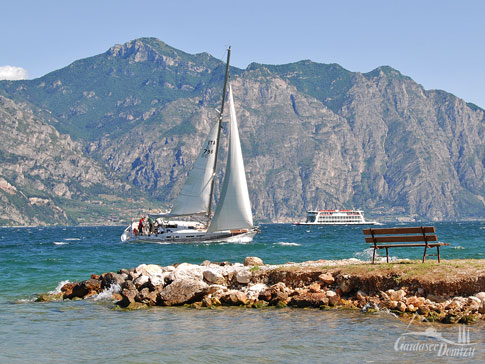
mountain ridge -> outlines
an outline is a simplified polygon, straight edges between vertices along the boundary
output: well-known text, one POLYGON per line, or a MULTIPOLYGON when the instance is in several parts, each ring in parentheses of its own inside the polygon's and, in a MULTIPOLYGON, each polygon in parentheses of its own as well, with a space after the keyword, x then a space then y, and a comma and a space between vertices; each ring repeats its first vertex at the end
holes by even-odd
MULTIPOLYGON (((485 218, 485 153, 479 145, 484 135, 485 111, 442 90, 428 90, 390 66, 381 66, 367 73, 351 72, 337 64, 323 64, 306 60, 283 65, 268 65, 252 63, 245 69, 230 67, 251 199, 256 218, 261 221, 292 221, 302 218, 306 209, 357 207, 365 208, 368 215, 379 218, 432 219, 430 220, 485 218)), ((225 63, 206 53, 192 55, 178 50, 154 38, 140 38, 121 45, 115 45, 102 54, 76 61, 66 67, 34 80, 0 82, 0 94, 17 103, 27 102, 39 109, 38 117, 80 145, 84 157, 106 169, 106 180, 117 180, 130 186, 152 206, 167 207, 179 191, 210 125, 216 118, 215 108, 219 108, 225 63)), ((221 165, 225 157, 224 150, 221 154, 221 165)))

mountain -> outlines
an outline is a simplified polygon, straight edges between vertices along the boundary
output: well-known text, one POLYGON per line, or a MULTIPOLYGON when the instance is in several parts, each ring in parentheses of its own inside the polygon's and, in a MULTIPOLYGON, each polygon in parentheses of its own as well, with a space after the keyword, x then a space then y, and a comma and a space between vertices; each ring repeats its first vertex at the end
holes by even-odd
MULTIPOLYGON (((483 145, 485 118, 484 110, 443 91, 428 90, 393 68, 384 65, 368 73, 351 72, 336 64, 320 64, 307 60, 285 65, 250 64, 245 70, 231 67, 231 75, 251 198, 256 219, 260 221, 290 221, 302 218, 307 209, 361 207, 372 217, 386 219, 485 219, 485 149, 483 145)), ((34 80, 0 81, 2 132, 2 160, 11 161, 8 168, 3 166, 0 182, 0 207, 2 224, 20 224, 19 217, 27 213, 32 223, 97 223, 106 212, 67 208, 88 201, 101 201, 124 221, 128 213, 141 211, 142 206, 166 208, 178 193, 216 114, 219 105, 224 74, 224 63, 206 53, 190 55, 153 38, 143 38, 110 48, 106 53, 77 61, 66 67, 34 80), (49 158, 57 162, 54 169, 41 175, 50 181, 43 190, 22 186, 18 166, 49 166, 49 158), (36 222, 30 197, 52 200, 50 219, 36 222), (18 145, 31 151, 23 154, 8 143, 13 134, 18 145), (26 196, 13 203, 8 192, 15 189, 26 196), (79 165, 93 172, 80 174, 79 165), (95 190, 108 185, 110 193, 95 190), (13 127, 14 123, 24 123, 26 128, 13 127), (102 200, 100 196, 112 195, 108 200, 102 200), (51 147, 41 147, 40 140, 51 147)), ((225 152, 221 153, 220 163, 225 163, 225 152)))

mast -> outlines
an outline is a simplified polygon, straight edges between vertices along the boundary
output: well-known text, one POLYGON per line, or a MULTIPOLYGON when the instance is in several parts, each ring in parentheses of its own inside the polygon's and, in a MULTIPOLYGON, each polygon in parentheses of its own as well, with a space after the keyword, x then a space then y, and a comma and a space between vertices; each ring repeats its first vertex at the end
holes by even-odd
POLYGON ((221 109, 220 108, 218 127, 216 143, 216 149, 213 168, 213 177, 211 183, 208 210, 207 216, 210 220, 211 214, 211 208, 213 197, 216 169, 218 157, 219 145, 220 134, 222 127, 222 123, 224 107, 226 95, 228 76, 229 78, 229 68, 231 48, 229 45, 227 56, 226 67, 224 82, 222 98, 221 109))

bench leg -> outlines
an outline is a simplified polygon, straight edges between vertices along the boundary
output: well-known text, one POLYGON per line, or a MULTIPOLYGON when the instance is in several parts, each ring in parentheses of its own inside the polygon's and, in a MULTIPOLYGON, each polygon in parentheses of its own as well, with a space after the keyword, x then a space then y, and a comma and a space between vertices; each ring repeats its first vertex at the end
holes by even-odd
POLYGON ((440 263, 440 257, 439 246, 436 247, 437 249, 438 263, 440 263))
POLYGON ((386 246, 386 260, 388 264, 389 262, 388 248, 386 246))
POLYGON ((374 247, 373 255, 372 260, 372 264, 375 264, 375 260, 376 248, 374 247))
POLYGON ((427 245, 425 245, 424 252, 423 256, 422 263, 424 263, 426 255, 427 249, 427 245))

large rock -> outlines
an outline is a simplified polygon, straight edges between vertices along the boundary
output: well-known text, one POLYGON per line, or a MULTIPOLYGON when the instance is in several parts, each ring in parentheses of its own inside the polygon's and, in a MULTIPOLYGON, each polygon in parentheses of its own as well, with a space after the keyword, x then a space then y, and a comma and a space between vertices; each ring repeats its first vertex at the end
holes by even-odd
POLYGON ((104 289, 108 288, 113 285, 116 284, 120 286, 124 283, 125 279, 124 275, 111 272, 100 275, 102 276, 101 277, 101 288, 104 289))
POLYGON ((69 297, 72 293, 72 291, 76 283, 73 283, 69 282, 65 284, 61 287, 61 292, 63 293, 63 297, 64 299, 69 298, 69 297))
POLYGON ((324 284, 329 285, 333 284, 335 282, 335 278, 329 273, 324 273, 320 275, 319 276, 319 280, 324 283, 324 284))
POLYGON ((165 271, 164 268, 158 265, 152 264, 142 264, 137 267, 136 266, 135 272, 142 275, 149 276, 158 276, 162 275, 165 271))
POLYGON ((236 281, 241 284, 248 284, 250 281, 252 277, 252 272, 248 270, 242 270, 236 273, 236 281))
POLYGON ((226 304, 228 305, 235 306, 246 305, 249 301, 249 300, 245 293, 241 291, 236 290, 232 290, 227 292, 221 296, 221 301, 226 304))
POLYGON ((485 292, 480 292, 474 295, 474 296, 478 298, 483 302, 485 302, 485 292))
POLYGON ((207 269, 203 266, 186 263, 182 263, 177 266, 171 273, 168 278, 172 281, 175 281, 180 279, 185 280, 185 279, 198 280, 202 281, 204 277, 203 276, 203 272, 207 269))
POLYGON ((203 272, 203 276, 206 281, 213 284, 223 285, 225 282, 225 280, 222 274, 218 272, 208 269, 203 272))
POLYGON ((174 281, 170 284, 163 288, 158 297, 160 305, 172 306, 173 305, 182 305, 182 304, 195 302, 201 300, 207 291, 208 285, 201 280, 189 279, 179 279, 174 281))
POLYGON ((70 299, 75 298, 86 298, 94 295, 100 293, 102 289, 100 280, 90 279, 77 283, 76 282, 72 288, 72 291, 70 295, 66 297, 70 299))
POLYGON ((397 291, 391 289, 386 292, 390 299, 394 301, 401 301, 406 295, 405 291, 401 289, 397 291))
POLYGON ((145 286, 149 281, 149 276, 142 274, 136 278, 133 282, 134 283, 136 288, 139 290, 145 286))
POLYGON ((308 291, 299 291, 296 295, 292 296, 289 303, 291 306, 302 307, 319 307, 323 305, 329 305, 329 299, 324 292, 313 293, 308 291))
POLYGON ((261 258, 257 257, 246 257, 244 260, 244 265, 247 266, 259 266, 263 265, 263 262, 261 258))
POLYGON ((330 290, 326 292, 326 296, 328 299, 329 304, 333 306, 337 305, 340 301, 340 297, 339 296, 336 292, 330 290))
POLYGON ((133 304, 138 293, 135 289, 123 289, 120 294, 122 298, 116 303, 121 307, 126 308, 133 304))
POLYGON ((152 291, 150 291, 148 287, 146 287, 141 290, 138 293, 135 298, 136 301, 142 303, 152 306, 156 305, 157 301, 158 292, 152 291))
POLYGON ((268 302, 272 305, 277 305, 275 304, 282 303, 287 304, 289 300, 289 290, 283 282, 278 282, 260 293, 258 299, 263 300, 268 302))

